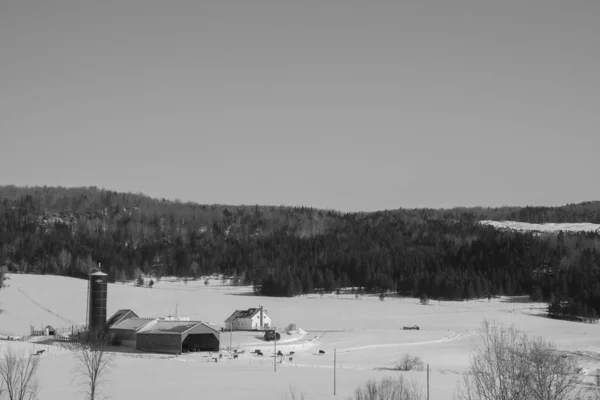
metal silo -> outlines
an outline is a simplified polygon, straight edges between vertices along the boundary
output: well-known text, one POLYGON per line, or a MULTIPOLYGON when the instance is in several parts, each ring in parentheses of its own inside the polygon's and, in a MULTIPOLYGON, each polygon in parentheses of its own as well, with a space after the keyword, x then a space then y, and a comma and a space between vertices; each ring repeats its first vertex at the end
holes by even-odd
POLYGON ((105 326, 107 318, 106 309, 107 311, 107 284, 108 278, 107 274, 100 272, 95 272, 90 275, 89 288, 89 304, 88 329, 90 332, 102 330, 105 326))

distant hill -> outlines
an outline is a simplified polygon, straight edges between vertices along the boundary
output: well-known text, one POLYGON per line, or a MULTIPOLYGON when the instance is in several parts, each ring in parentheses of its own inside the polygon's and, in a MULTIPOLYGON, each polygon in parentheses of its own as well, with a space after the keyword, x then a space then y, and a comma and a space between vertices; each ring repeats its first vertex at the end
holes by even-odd
POLYGON ((600 224, 586 223, 547 223, 539 224, 514 221, 496 221, 484 220, 479 223, 490 225, 500 229, 502 229, 525 232, 549 233, 568 232, 596 232, 600 231, 600 224))
POLYGON ((235 282, 253 284, 257 292, 265 295, 284 296, 354 287, 359 292, 385 293, 389 291, 419 297, 461 299, 486 296, 527 294, 572 307, 571 314, 585 315, 600 311, 600 280, 596 278, 600 259, 600 236, 598 232, 557 232, 540 236, 532 232, 498 229, 480 221, 508 221, 537 224, 548 223, 600 223, 600 201, 588 202, 557 207, 525 207, 430 209, 402 209, 365 213, 346 213, 302 207, 207 205, 155 199, 140 194, 120 193, 94 188, 28 187, 2 186, 0 190, 0 266, 15 271, 83 277, 99 263, 112 281, 136 279, 141 273, 151 274, 157 279, 166 274, 191 278, 218 272, 234 276, 235 282))

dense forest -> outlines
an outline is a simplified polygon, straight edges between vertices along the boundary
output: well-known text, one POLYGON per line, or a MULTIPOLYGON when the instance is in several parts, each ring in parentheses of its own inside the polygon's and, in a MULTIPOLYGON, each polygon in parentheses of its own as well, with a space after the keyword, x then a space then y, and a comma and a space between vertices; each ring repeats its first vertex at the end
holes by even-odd
POLYGON ((0 267, 12 272, 65 275, 84 278, 99 262, 111 281, 132 280, 144 274, 193 278, 215 273, 230 275, 238 284, 251 284, 259 295, 290 296, 318 291, 329 292, 351 287, 361 292, 382 294, 391 293, 433 299, 466 299, 505 295, 526 295, 549 302, 549 316, 594 321, 600 312, 600 233, 566 233, 550 234, 501 230, 482 224, 481 220, 509 220, 535 223, 558 222, 600 222, 600 202, 589 202, 556 207, 524 207, 432 209, 402 209, 368 213, 348 213, 300 207, 203 205, 150 198, 141 194, 121 193, 93 188, 28 187, 2 186, 0 190, 0 267))

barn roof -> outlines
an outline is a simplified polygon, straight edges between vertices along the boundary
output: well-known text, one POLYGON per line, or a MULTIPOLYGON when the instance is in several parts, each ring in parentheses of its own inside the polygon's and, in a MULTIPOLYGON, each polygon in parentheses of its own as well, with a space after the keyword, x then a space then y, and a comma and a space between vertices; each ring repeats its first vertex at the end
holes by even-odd
POLYGON ((220 333, 220 329, 216 326, 212 324, 206 323, 203 322, 202 324, 215 331, 219 333, 220 333))
POLYGON ((182 334, 188 331, 201 324, 206 326, 209 328, 219 332, 216 328, 209 325, 205 323, 198 321, 159 321, 138 333, 140 334, 182 334))
POLYGON ((131 318, 122 321, 108 328, 110 329, 127 330, 131 330, 136 331, 146 326, 155 320, 154 319, 138 318, 131 318))
POLYGON ((106 323, 108 327, 110 327, 121 322, 124 318, 126 316, 129 314, 133 314, 134 318, 139 318, 139 316, 129 309, 120 309, 108 319, 107 323, 106 323))

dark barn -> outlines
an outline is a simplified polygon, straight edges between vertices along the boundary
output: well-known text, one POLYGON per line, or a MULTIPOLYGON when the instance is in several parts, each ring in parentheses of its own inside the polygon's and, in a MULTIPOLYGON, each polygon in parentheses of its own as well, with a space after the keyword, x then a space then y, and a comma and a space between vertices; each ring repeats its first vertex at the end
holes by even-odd
POLYGON ((155 323, 147 325, 137 332, 136 339, 136 349, 141 351, 161 353, 180 354, 184 352, 195 351, 218 351, 220 344, 220 332, 209 325, 202 322, 184 321, 159 321, 155 323))
POLYGON ((136 343, 137 339, 136 337, 138 332, 151 324, 157 321, 152 319, 132 318, 121 320, 121 321, 109 327, 108 332, 109 332, 112 344, 117 345, 121 345, 126 347, 135 348, 137 347, 136 343))

